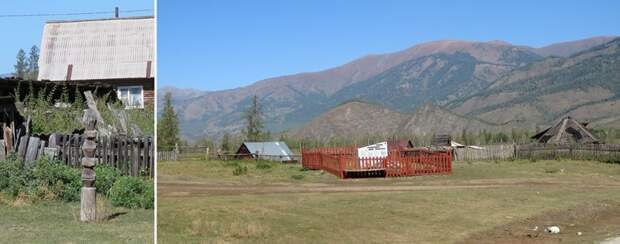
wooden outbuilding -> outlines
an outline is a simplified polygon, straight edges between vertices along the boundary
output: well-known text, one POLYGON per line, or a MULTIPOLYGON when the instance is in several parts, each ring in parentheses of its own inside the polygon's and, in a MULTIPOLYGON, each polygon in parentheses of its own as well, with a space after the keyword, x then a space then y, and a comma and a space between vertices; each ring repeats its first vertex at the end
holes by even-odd
POLYGON ((244 142, 239 148, 236 153, 236 158, 243 159, 251 159, 249 158, 267 160, 271 161, 290 162, 294 162, 294 155, 285 142, 277 141, 271 142, 244 142))

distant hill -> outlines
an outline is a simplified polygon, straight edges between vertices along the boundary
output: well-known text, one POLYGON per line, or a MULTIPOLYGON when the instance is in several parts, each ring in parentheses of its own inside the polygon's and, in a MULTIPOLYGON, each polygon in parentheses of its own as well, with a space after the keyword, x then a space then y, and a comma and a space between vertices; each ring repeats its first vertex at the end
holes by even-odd
POLYGON ((563 116, 570 115, 579 120, 592 122, 593 126, 607 126, 616 127, 620 117, 620 37, 612 41, 585 51, 577 53, 565 58, 553 57, 534 62, 526 66, 516 69, 494 82, 488 87, 469 97, 453 101, 448 104, 449 108, 459 113, 495 122, 500 122, 508 120, 524 120, 532 124, 547 124, 563 116))
MULTIPOLYGON (((562 90, 558 83, 569 83, 582 84, 583 90, 573 90, 565 95, 605 97, 616 92, 605 87, 584 85, 588 81, 593 81, 593 77, 612 78, 614 70, 598 70, 596 64, 591 65, 590 75, 579 74, 578 70, 570 71, 569 64, 587 58, 586 50, 612 37, 598 37, 578 41, 555 44, 540 48, 513 45, 502 41, 479 42, 448 40, 423 43, 398 52, 376 55, 369 55, 340 66, 322 71, 296 74, 266 79, 245 87, 221 91, 205 92, 167 88, 159 90, 172 92, 174 105, 179 114, 182 137, 192 140, 206 135, 219 136, 225 131, 236 133, 241 130, 243 123, 241 119, 242 111, 248 106, 253 95, 257 95, 264 108, 266 127, 273 133, 302 126, 340 104, 355 99, 379 104, 393 111, 410 113, 429 102, 445 106, 470 118, 478 117, 486 121, 500 124, 509 121, 525 121, 522 126, 544 123, 556 115, 562 114, 563 104, 550 114, 536 107, 546 103, 519 103, 517 107, 502 106, 509 111, 497 110, 495 114, 489 112, 495 110, 491 105, 523 98, 523 93, 495 92, 496 87, 509 87, 508 83, 523 84, 530 82, 528 77, 534 73, 542 73, 547 66, 553 68, 554 81, 544 86, 562 90), (500 96, 486 100, 486 96, 500 96), (483 103, 490 102, 488 106, 483 103)), ((551 99, 559 99, 565 102, 560 96, 551 99)))
POLYGON ((574 41, 565 42, 553 44, 543 47, 535 49, 532 49, 532 51, 542 56, 550 56, 567 57, 579 52, 583 51, 608 42, 618 37, 616 36, 600 36, 591 38, 574 41))
POLYGON ((492 131, 503 131, 506 127, 490 123, 477 119, 459 115, 439 106, 429 103, 420 107, 413 113, 402 113, 391 110, 381 105, 357 101, 352 101, 340 105, 317 117, 308 123, 288 132, 288 136, 295 138, 300 138, 320 140, 327 140, 331 138, 359 138, 369 135, 388 138, 394 135, 416 135, 451 134, 459 133, 464 130, 471 132, 479 132, 483 130, 492 131))
POLYGON ((344 138, 351 137, 360 137, 368 134, 388 137, 398 131, 406 122, 410 115, 393 111, 381 105, 368 103, 359 101, 351 101, 338 106, 315 118, 304 126, 291 130, 287 135, 297 138, 327 139, 333 137, 340 137, 344 138))

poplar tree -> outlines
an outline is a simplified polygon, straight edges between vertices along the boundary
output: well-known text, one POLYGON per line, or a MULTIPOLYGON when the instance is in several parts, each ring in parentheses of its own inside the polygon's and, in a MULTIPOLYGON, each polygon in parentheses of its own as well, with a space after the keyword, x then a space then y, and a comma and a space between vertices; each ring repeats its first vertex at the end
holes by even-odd
POLYGON ((179 135, 178 117, 172 105, 170 93, 166 93, 164 97, 165 102, 164 105, 161 118, 159 119, 158 124, 157 131, 158 149, 167 150, 173 149, 176 144, 180 142, 179 135))
POLYGON ((23 49, 19 49, 19 50, 16 57, 17 59, 15 66, 14 64, 15 72, 15 76, 18 78, 25 78, 27 70, 28 67, 26 58, 26 54, 23 49))
POLYGON ((38 64, 39 58, 39 48, 35 45, 33 45, 30 50, 29 55, 27 62, 27 66, 26 73, 27 78, 31 80, 37 80, 38 78, 39 68, 38 64))
POLYGON ((246 122, 246 127, 244 131, 247 140, 252 141, 258 141, 262 140, 263 132, 262 109, 259 103, 256 95, 254 95, 250 106, 244 113, 244 118, 246 122))
POLYGON ((227 132, 225 132, 222 138, 221 145, 220 149, 221 149, 222 152, 227 153, 230 151, 230 134, 227 132))

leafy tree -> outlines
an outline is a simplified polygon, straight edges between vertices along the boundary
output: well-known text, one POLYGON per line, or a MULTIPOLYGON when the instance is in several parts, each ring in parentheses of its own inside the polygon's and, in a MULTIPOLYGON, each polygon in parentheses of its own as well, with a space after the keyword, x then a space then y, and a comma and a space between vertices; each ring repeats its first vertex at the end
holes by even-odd
POLYGON ((39 62, 39 48, 35 45, 33 45, 30 50, 29 55, 27 62, 26 77, 31 80, 37 80, 39 71, 38 60, 39 62))
POLYGON ((227 132, 225 132, 222 138, 221 145, 221 147, 220 148, 223 153, 227 153, 229 152, 231 148, 230 149, 230 145, 231 147, 230 142, 231 144, 230 139, 231 141, 230 134, 227 132))
POLYGON ((163 109, 162 115, 158 123, 157 133, 158 143, 158 148, 165 150, 171 150, 176 144, 180 142, 179 135, 178 137, 179 132, 178 121, 177 115, 172 106, 171 97, 171 93, 166 93, 164 97, 165 103, 163 109))
POLYGON ((244 118, 246 122, 246 127, 244 131, 247 140, 252 141, 260 141, 263 137, 263 132, 262 109, 259 103, 256 95, 254 95, 250 107, 246 110, 244 114, 244 118))
POLYGON ((28 66, 26 58, 26 54, 23 49, 19 49, 18 53, 17 54, 17 60, 15 66, 14 64, 15 72, 15 76, 19 78, 25 78, 28 66))

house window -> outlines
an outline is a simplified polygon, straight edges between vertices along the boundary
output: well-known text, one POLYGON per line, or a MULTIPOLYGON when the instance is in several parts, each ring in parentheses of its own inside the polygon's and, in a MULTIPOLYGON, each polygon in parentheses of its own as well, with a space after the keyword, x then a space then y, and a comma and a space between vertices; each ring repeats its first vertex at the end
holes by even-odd
POLYGON ((143 108, 144 106, 143 91, 143 87, 141 86, 119 86, 117 89, 117 95, 118 97, 123 103, 127 109, 134 108, 143 108))

